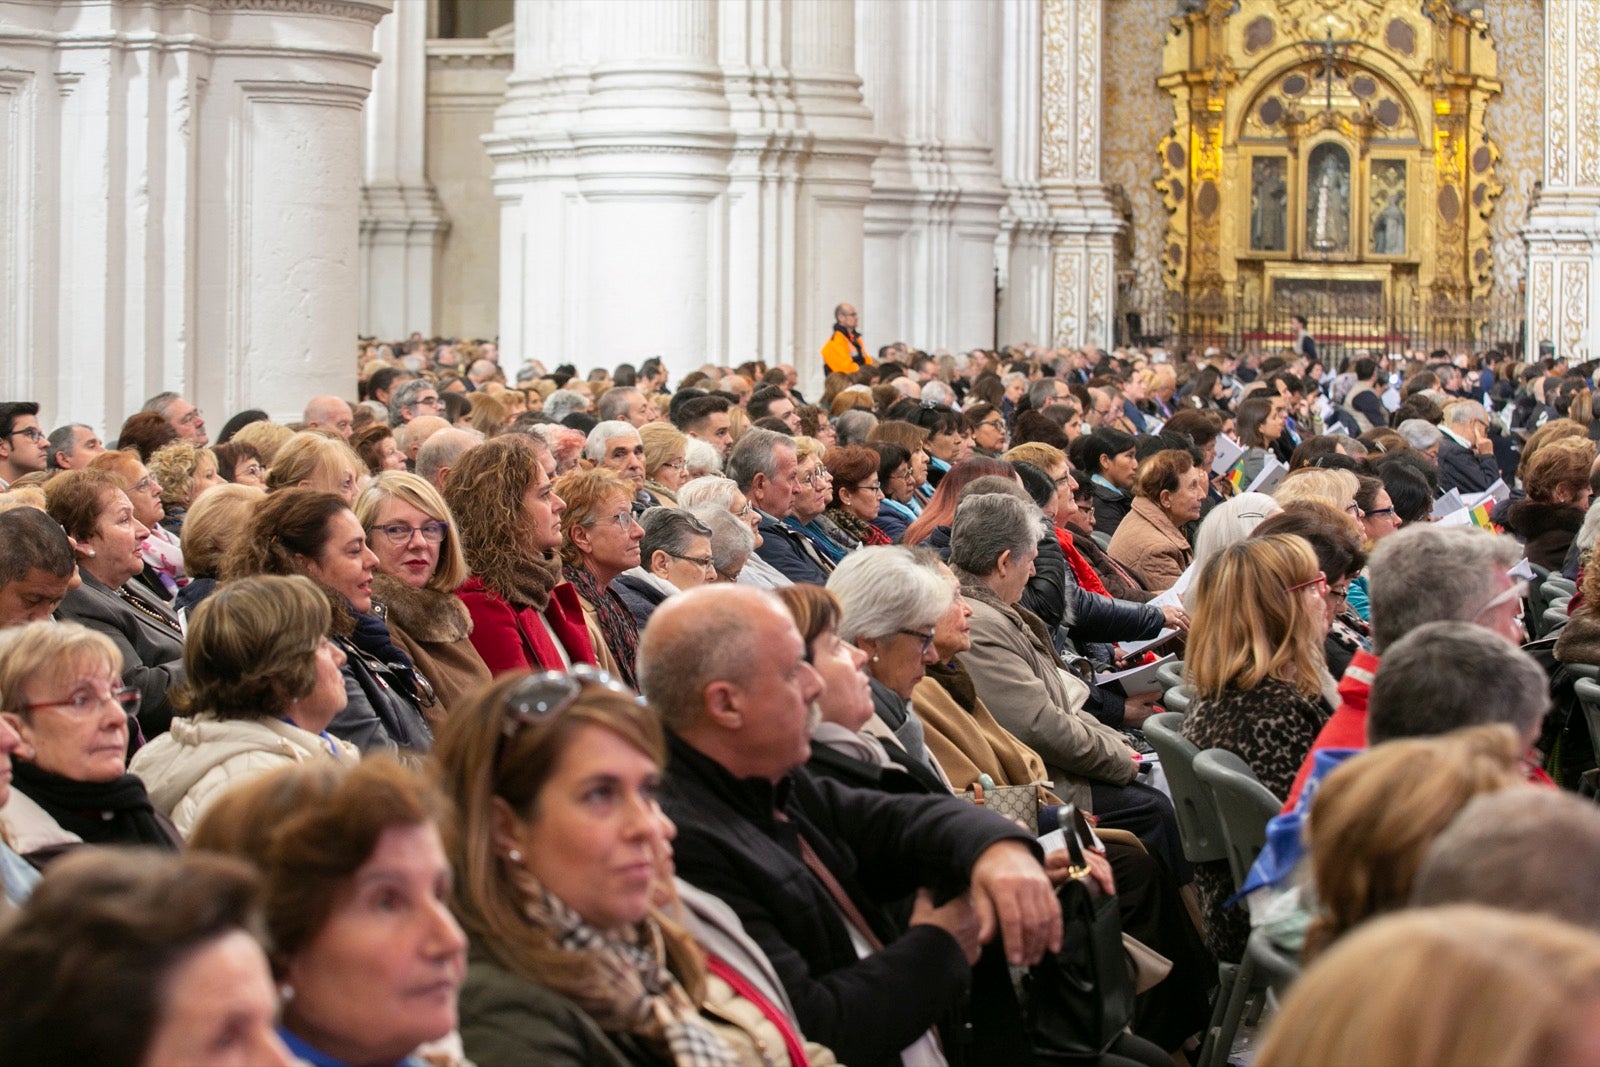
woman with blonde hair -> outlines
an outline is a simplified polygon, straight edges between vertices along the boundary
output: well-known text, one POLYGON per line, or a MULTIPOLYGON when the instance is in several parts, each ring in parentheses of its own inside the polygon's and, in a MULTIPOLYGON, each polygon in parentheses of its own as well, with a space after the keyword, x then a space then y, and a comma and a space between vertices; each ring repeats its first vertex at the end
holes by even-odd
POLYGON ((281 447, 294 436, 294 431, 283 425, 264 420, 245 425, 231 440, 255 449, 263 466, 270 470, 281 447))
POLYGON ((1600 996, 1600 934, 1552 918, 1515 914, 1480 906, 1464 905, 1405 911, 1373 921, 1331 949, 1298 979, 1268 1027, 1256 1067, 1344 1067, 1351 1064, 1404 1064, 1408 1067, 1519 1067, 1595 1063, 1600 1040, 1593 1009, 1600 996))
POLYGON ((191 612, 216 588, 231 554, 255 507, 266 494, 261 488, 239 484, 225 484, 210 491, 191 510, 185 522, 185 563, 191 580, 177 595, 173 607, 181 613, 191 612))
POLYGON ((1170 448, 1156 453, 1140 464, 1133 483, 1134 499, 1129 512, 1118 525, 1106 552, 1138 577, 1146 589, 1159 592, 1171 587, 1193 560, 1193 551, 1183 528, 1199 519, 1207 489, 1206 472, 1195 465, 1189 452, 1170 448))
POLYGON ((1378 915, 1407 906, 1413 881, 1431 843, 1474 796, 1524 784, 1521 762, 1524 747, 1513 726, 1495 723, 1437 736, 1386 741, 1345 761, 1324 779, 1311 802, 1308 831, 1310 869, 1318 910, 1305 934, 1303 957, 1309 962, 1352 929, 1378 915))
POLYGON ((467 397, 472 412, 467 422, 471 429, 483 434, 485 438, 496 436, 505 430, 513 416, 507 401, 501 397, 480 390, 467 397))
POLYGON ((646 424, 638 430, 645 452, 645 487, 660 503, 678 507, 677 492, 687 480, 686 452, 689 438, 669 422, 659 421, 646 424))
POLYGON ((189 834, 208 805, 229 788, 280 766, 323 760, 353 764, 360 759, 360 749, 329 734, 327 727, 348 702, 341 668, 346 656, 327 636, 331 621, 328 600, 309 578, 266 575, 235 580, 218 589, 194 614, 185 643, 186 680, 173 699, 185 716, 173 719, 168 730, 136 753, 129 769, 143 780, 157 809, 172 819, 180 833, 189 834))
POLYGON ((161 485, 161 499, 165 513, 159 524, 174 535, 181 535, 186 513, 208 490, 225 483, 219 472, 217 455, 209 449, 195 446, 192 442, 179 440, 164 446, 151 455, 148 464, 150 473, 161 485))
POLYGON ((1360 486, 1358 477, 1353 472, 1335 468, 1319 468, 1308 467, 1289 473, 1271 495, 1282 506, 1296 501, 1311 500, 1325 504, 1349 516, 1353 524, 1361 517, 1356 498, 1360 486))
POLYGON ((640 564, 640 542, 645 534, 632 511, 633 482, 611 470, 600 467, 566 473, 556 481, 555 490, 567 506, 561 517, 563 575, 577 591, 598 667, 636 687, 635 663, 639 639, 638 627, 625 603, 610 586, 615 578, 640 564))
POLYGON ((471 642, 493 675, 512 669, 559 668, 570 663, 594 663, 595 650, 590 641, 576 589, 562 577, 560 557, 556 553, 564 541, 559 518, 566 507, 546 473, 549 450, 530 435, 506 434, 466 451, 453 469, 444 496, 459 527, 463 556, 472 574, 457 592, 472 618, 471 642))
POLYGON ((301 487, 337 494, 353 505, 366 473, 365 465, 351 448, 340 439, 316 432, 308 431, 295 434, 279 449, 268 472, 266 486, 269 493, 292 487, 301 487))
POLYGON ((377 558, 373 584, 374 599, 384 607, 391 636, 433 686, 436 701, 424 711, 436 730, 451 707, 460 703, 468 693, 491 680, 490 671, 471 641, 472 619, 464 603, 454 595, 470 575, 462 552, 460 533, 443 498, 430 482, 409 472, 389 471, 376 476, 356 500, 354 511, 377 558))
MULTIPOLYGON (((1200 749, 1221 748, 1240 756, 1274 796, 1286 797, 1300 765, 1332 712, 1322 695, 1325 670, 1322 649, 1328 623, 1325 605, 1327 582, 1309 545, 1300 537, 1271 535, 1243 540, 1220 549, 1202 569, 1187 595, 1193 618, 1184 658, 1185 679, 1195 694, 1181 731, 1200 749)), ((1221 960, 1239 960, 1250 929, 1244 908, 1224 909, 1223 902, 1236 890, 1226 861, 1196 864, 1196 883, 1208 945, 1221 960)))
POLYGON ((456 912, 469 938, 469 964, 461 1002, 461 1031, 467 1055, 481 1067, 671 1065, 785 1065, 832 1062, 822 1049, 804 1046, 788 999, 770 964, 725 906, 671 878, 671 826, 655 799, 668 749, 658 715, 602 671, 509 676, 496 682, 446 724, 437 753, 439 774, 461 824, 450 842, 456 912), (586 782, 610 782, 605 804, 589 802, 586 782), (720 1004, 719 1023, 701 1013, 709 995, 720 1004), (685 921, 708 938, 710 956, 683 926, 685 921))

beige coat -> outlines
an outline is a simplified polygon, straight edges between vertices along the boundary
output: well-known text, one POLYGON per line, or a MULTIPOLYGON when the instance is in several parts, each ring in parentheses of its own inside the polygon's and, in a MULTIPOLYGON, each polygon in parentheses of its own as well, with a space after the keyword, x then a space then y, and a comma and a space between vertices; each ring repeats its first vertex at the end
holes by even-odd
POLYGON ((1145 498, 1136 497, 1130 512, 1118 527, 1107 550, 1110 556, 1134 572, 1149 590, 1160 592, 1169 589, 1193 561, 1193 551, 1185 536, 1154 503, 1145 498))
MULTIPOLYGON (((1050 773, 1039 755, 1000 725, 971 688, 971 678, 958 663, 954 670, 939 668, 940 678, 931 673, 913 688, 911 699, 914 712, 923 725, 927 748, 959 794, 972 787, 984 773, 997 785, 1026 785, 1050 780, 1050 773), (971 699, 974 708, 970 713, 940 681, 946 681, 971 699)), ((1059 798, 1046 792, 1043 803, 1059 803, 1059 798)))
POLYGON ((1002 604, 984 582, 970 575, 962 574, 962 592, 971 607, 971 649, 957 657, 972 678, 977 694, 1000 725, 1043 758, 1057 795, 1087 811, 1092 811, 1091 781, 1126 786, 1137 771, 1124 737, 1083 709, 1090 692, 1087 684, 1060 665, 1040 620, 1019 607, 1002 604))
POLYGON ((307 762, 335 759, 352 766, 360 760, 360 749, 336 737, 331 750, 327 739, 277 719, 221 720, 203 716, 174 719, 168 732, 157 737, 136 753, 128 769, 143 781, 155 808, 172 819, 180 833, 187 837, 211 802, 229 788, 277 768, 307 762))
POLYGON ((438 735, 449 710, 459 706, 472 694, 492 681, 491 673, 471 640, 472 620, 465 604, 453 595, 430 589, 414 589, 385 574, 374 578, 374 598, 384 606, 392 640, 411 658, 419 674, 433 687, 435 702, 422 708, 431 729, 438 735))

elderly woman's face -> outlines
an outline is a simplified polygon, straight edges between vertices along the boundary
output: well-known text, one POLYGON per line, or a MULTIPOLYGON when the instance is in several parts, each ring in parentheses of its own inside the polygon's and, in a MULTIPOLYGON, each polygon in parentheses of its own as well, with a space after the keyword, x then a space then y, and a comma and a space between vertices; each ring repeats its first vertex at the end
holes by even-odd
POLYGON ((638 566, 640 562, 640 544, 644 531, 634 517, 629 496, 617 491, 607 495, 597 502, 586 526, 573 526, 572 533, 578 550, 597 572, 614 575, 638 566))
POLYGON ((729 512, 749 526, 754 536, 753 549, 761 547, 764 541, 759 529, 760 515, 741 491, 735 489, 729 503, 729 512))
POLYGON ((800 462, 796 469, 797 489, 793 498, 793 514, 798 521, 805 522, 821 514, 831 499, 832 482, 827 470, 822 465, 820 456, 814 455, 800 462))
POLYGON ((1207 489, 1203 471, 1196 466, 1179 476, 1179 487, 1173 491, 1163 491, 1159 505, 1173 523, 1180 526, 1199 519, 1207 489))
POLYGON ((244 485, 259 488, 265 488, 265 469, 259 460, 248 455, 239 457, 234 469, 234 484, 244 485))
POLYGON ((911 457, 911 480, 914 488, 919 487, 926 483, 929 466, 929 455, 925 448, 916 450, 911 457))
POLYGON ((86 555, 81 561, 89 572, 102 582, 114 588, 141 572, 144 566, 139 546, 150 534, 148 526, 137 518, 135 506, 122 490, 110 489, 103 494, 101 511, 92 536, 80 544, 86 555))
POLYGON ((438 518, 427 513, 398 497, 390 496, 378 506, 369 535, 369 545, 377 558, 377 569, 415 589, 424 588, 433 575, 437 566, 444 538, 448 536, 448 525, 438 518))
POLYGON ((545 784, 539 789, 527 818, 508 820, 500 852, 519 851, 527 871, 550 893, 576 912, 584 921, 602 931, 616 931, 645 918, 658 865, 665 865, 675 830, 659 808, 660 769, 652 758, 612 730, 589 723, 575 730, 545 784))
POLYGON ((853 487, 840 487, 838 493, 841 503, 851 514, 865 522, 872 522, 877 516, 884 494, 884 489, 877 472, 873 471, 853 487))
POLYGON ((129 726, 122 680, 111 665, 95 656, 82 656, 65 666, 47 665, 37 670, 21 684, 22 703, 28 710, 5 713, 24 744, 34 752, 31 761, 40 769, 78 782, 112 782, 125 771, 129 726))
POLYGON ((868 658, 867 652, 842 640, 835 628, 819 634, 811 643, 811 662, 823 680, 823 690, 816 702, 823 720, 837 724, 858 732, 873 715, 873 702, 868 678, 862 669, 868 658))
POLYGON ((971 646, 970 621, 972 610, 959 591, 959 584, 947 568, 941 565, 941 572, 948 576, 954 596, 950 607, 936 625, 934 647, 939 661, 946 662, 959 653, 969 650, 971 646))
POLYGON ((345 598, 356 612, 364 614, 372 610, 371 587, 374 567, 379 559, 368 546, 365 532, 353 513, 343 509, 330 518, 320 557, 304 562, 307 574, 345 598))
POLYGON ((873 642, 863 642, 871 655, 867 668, 871 676, 902 698, 909 699, 912 689, 924 677, 926 665, 936 662, 938 656, 932 643, 937 629, 933 625, 914 630, 907 628, 905 632, 893 634, 873 642))
POLYGON ((166 514, 161 499, 162 486, 143 464, 139 464, 136 473, 136 480, 126 493, 132 503, 135 517, 147 527, 152 527, 166 514))
POLYGON ((655 481, 670 490, 675 491, 680 488, 687 480, 687 466, 684 453, 680 450, 675 456, 657 467, 653 476, 655 481))
POLYGON ((240 929, 226 933, 190 952, 164 978, 164 993, 160 1016, 143 1059, 145 1066, 184 1065, 215 1067, 289 1067, 299 1062, 288 1050, 275 1030, 279 1002, 265 955, 254 939, 240 929))
POLYGON ((457 1025, 457 995, 465 969, 465 939, 450 910, 451 872, 437 831, 431 823, 390 826, 382 832, 372 854, 337 893, 327 922, 287 964, 285 977, 295 993, 285 1006, 284 1025, 331 1057, 350 1063, 397 1063, 422 1044, 448 1035, 457 1025))
POLYGON ((407 467, 406 455, 398 446, 394 436, 385 436, 379 443, 378 449, 380 457, 380 469, 386 471, 404 471, 407 467))
POLYGON ((916 485, 912 480, 911 467, 908 463, 897 466, 881 484, 882 495, 899 503, 905 503, 910 500, 916 485))

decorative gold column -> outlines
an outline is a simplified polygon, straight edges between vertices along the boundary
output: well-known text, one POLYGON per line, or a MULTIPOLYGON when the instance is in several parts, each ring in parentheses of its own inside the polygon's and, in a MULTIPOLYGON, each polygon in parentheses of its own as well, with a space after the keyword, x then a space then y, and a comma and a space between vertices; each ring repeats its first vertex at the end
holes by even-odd
POLYGON ((1544 185, 1523 232, 1528 248, 1528 348, 1531 356, 1541 341, 1553 341, 1558 355, 1575 363, 1600 355, 1600 172, 1600 0, 1562 0, 1545 8, 1546 99, 1544 185))
POLYGON ((1052 343, 1058 346, 1092 343, 1108 349, 1113 341, 1115 285, 1114 242, 1123 225, 1101 176, 1104 0, 1041 0, 1042 61, 1039 160, 1042 186, 1052 221, 1051 252, 1052 343))

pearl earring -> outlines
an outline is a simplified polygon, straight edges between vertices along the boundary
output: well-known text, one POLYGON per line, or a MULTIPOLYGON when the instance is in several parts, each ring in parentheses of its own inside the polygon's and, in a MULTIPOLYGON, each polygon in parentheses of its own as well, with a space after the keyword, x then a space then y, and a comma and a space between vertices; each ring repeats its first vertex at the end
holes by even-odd
POLYGON ((289 1003, 295 998, 295 990, 292 984, 284 983, 279 988, 280 1001, 284 1003, 289 1003))
POLYGON ((519 850, 514 848, 507 851, 507 859, 514 864, 520 864, 522 860, 522 856, 519 850))
POLYGON ((880 661, 880 657, 875 654, 871 658, 871 662, 876 663, 880 661))
POLYGON ((89 558, 95 558, 97 554, 95 549, 90 548, 86 550, 86 556, 89 558))

